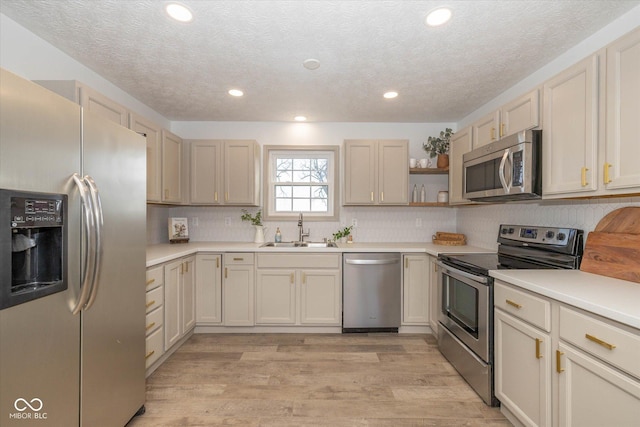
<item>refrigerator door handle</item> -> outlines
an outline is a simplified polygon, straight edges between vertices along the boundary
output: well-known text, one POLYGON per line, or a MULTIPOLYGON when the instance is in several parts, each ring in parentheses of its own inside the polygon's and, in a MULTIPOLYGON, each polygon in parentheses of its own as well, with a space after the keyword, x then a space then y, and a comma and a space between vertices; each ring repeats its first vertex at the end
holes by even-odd
POLYGON ((84 307, 83 310, 87 310, 92 306, 95 301, 100 283, 99 278, 101 268, 103 249, 102 231, 103 223, 103 213, 101 201, 96 183, 91 176, 88 175, 84 177, 84 181, 89 189, 90 197, 92 202, 94 219, 94 234, 95 238, 94 259, 94 265, 91 284, 91 292, 89 298, 84 307))
POLYGON ((74 315, 79 313, 85 305, 90 295, 91 279, 94 275, 93 270, 95 266, 95 251, 90 248, 94 245, 93 240, 93 234, 95 217, 93 211, 92 201, 84 182, 78 173, 73 173, 72 178, 78 189, 83 207, 84 219, 83 223, 86 239, 86 249, 84 252, 82 271, 83 271, 80 293, 72 310, 74 315))

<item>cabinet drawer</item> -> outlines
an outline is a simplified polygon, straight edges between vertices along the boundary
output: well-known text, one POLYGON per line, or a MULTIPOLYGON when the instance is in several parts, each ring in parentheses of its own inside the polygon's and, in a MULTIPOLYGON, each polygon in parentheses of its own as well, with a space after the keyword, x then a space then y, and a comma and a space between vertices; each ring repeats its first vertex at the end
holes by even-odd
POLYGON ((163 325, 164 314, 162 307, 157 307, 156 309, 150 312, 146 316, 146 335, 148 336, 156 330, 163 325))
POLYGON ((163 266, 158 266, 160 267, 155 267, 147 269, 146 274, 146 290, 149 291, 158 287, 163 284, 163 266))
POLYGON ((628 331, 566 307, 560 307, 560 339, 570 343, 581 349, 598 357, 604 361, 625 371, 640 379, 640 334, 634 334, 628 331))
POLYGON ((494 288, 494 305, 511 314, 523 320, 548 332, 551 330, 551 305, 549 301, 542 299, 531 294, 520 291, 496 281, 494 288))
POLYGON ((146 293, 146 313, 149 313, 159 307, 163 305, 164 297, 163 287, 158 287, 146 293))
POLYGON ((145 364, 145 368, 147 368, 157 360, 163 353, 163 328, 159 328, 154 332, 146 338, 145 364))
POLYGON ((260 253, 256 255, 257 259, 257 267, 261 268, 329 268, 336 269, 340 268, 341 259, 341 255, 337 254, 325 254, 317 253, 313 254, 271 253, 268 254, 260 253))
POLYGON ((227 265, 250 265, 254 264, 254 253, 225 253, 224 256, 224 263, 227 265))

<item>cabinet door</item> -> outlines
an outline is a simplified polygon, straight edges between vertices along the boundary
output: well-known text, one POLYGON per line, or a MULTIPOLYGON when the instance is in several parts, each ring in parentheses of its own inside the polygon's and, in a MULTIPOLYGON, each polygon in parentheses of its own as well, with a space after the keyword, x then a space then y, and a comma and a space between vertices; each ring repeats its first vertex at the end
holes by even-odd
POLYGON ((283 270, 279 269, 269 270, 262 270, 258 269, 256 276, 256 324, 294 324, 296 315, 296 274, 295 270, 283 270))
POLYGON ((607 48, 607 79, 606 88, 607 110, 606 137, 606 155, 604 177, 605 188, 609 190, 617 189, 627 193, 636 192, 640 189, 640 144, 638 140, 640 133, 640 29, 623 37, 607 48))
POLYGON ((370 205, 375 204, 377 197, 377 181, 376 172, 377 154, 375 141, 355 140, 345 140, 344 193, 344 205, 370 205))
POLYGON ((521 131, 531 129, 539 126, 540 122, 539 118, 540 114, 539 95, 539 90, 537 89, 505 105, 501 109, 501 122, 499 134, 501 138, 514 134, 521 131))
POLYGON ((258 155, 257 143, 254 141, 225 141, 224 152, 224 185, 225 191, 224 200, 225 204, 250 205, 258 206, 259 187, 256 181, 259 180, 258 155))
POLYGON ((182 316, 181 309, 181 289, 180 285, 183 265, 181 260, 169 263, 164 266, 164 279, 165 285, 164 289, 165 293, 164 303, 165 317, 164 322, 165 338, 164 342, 165 344, 164 349, 167 350, 178 341, 181 335, 182 316))
POLYGON ((223 177, 222 168, 223 141, 192 141, 190 144, 190 163, 191 167, 190 184, 190 202, 196 204, 219 204, 222 200, 222 181, 223 177))
POLYGON ((134 113, 130 113, 129 122, 130 129, 144 136, 146 139, 147 175, 147 200, 153 202, 161 202, 161 130, 158 126, 134 113))
POLYGON ((560 355, 559 378, 559 425, 564 426, 596 427, 605 426, 637 426, 640 419, 640 383, 600 362, 596 359, 586 355, 561 342, 559 346, 560 355))
POLYGON ((128 112, 126 108, 96 91, 86 86, 79 86, 79 92, 80 104, 83 108, 96 113, 105 118, 122 126, 128 127, 128 112))
POLYGON ((496 308, 495 313, 495 370, 494 375, 496 396, 525 426, 551 426, 551 336, 496 308))
POLYGON ((162 137, 162 202, 178 203, 182 202, 181 191, 182 186, 181 181, 182 147, 182 140, 177 136, 168 131, 162 130, 162 137))
POLYGON ((450 142, 450 148, 449 155, 450 159, 449 166, 449 204, 465 204, 472 203, 467 199, 463 198, 463 155, 472 150, 472 127, 467 127, 455 133, 450 142))
POLYGON ((342 299, 341 274, 340 270, 308 270, 303 270, 299 273, 300 289, 300 323, 304 325, 341 325, 342 319, 341 301, 342 299))
POLYGON ((500 111, 497 110, 479 119, 471 125, 473 136, 473 147, 474 149, 491 143, 499 139, 500 111))
POLYGON ((592 56, 571 67, 544 84, 543 166, 543 195, 565 195, 592 192, 597 189, 598 103, 598 73, 599 55, 592 56))
POLYGON ((183 335, 194 327, 195 327, 195 290, 195 256, 192 256, 183 260, 182 289, 182 322, 181 335, 183 335))
POLYGON ((223 283, 223 322, 225 326, 254 326, 254 270, 253 265, 225 265, 225 269, 223 283))
POLYGON ((404 261, 403 290, 403 324, 422 325, 427 325, 429 321, 429 282, 430 280, 428 255, 403 255, 404 261))
POLYGON ((386 140, 378 142, 378 203, 389 205, 408 204, 408 184, 409 170, 408 141, 404 140, 386 140))
POLYGON ((438 313, 440 309, 440 298, 438 292, 438 281, 439 271, 435 257, 429 256, 429 268, 430 280, 429 287, 430 291, 429 298, 429 325, 435 336, 437 336, 439 327, 438 320, 438 313))
POLYGON ((215 254, 197 254, 196 260, 196 324, 216 324, 222 322, 222 306, 221 267, 221 255, 215 254))

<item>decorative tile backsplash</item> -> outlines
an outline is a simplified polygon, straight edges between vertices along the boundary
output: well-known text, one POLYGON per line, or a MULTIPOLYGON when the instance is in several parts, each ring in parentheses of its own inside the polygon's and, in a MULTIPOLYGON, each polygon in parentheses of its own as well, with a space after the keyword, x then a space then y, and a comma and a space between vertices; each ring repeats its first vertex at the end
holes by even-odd
MULTIPOLYGON (((429 242, 436 231, 464 232, 470 245, 493 249, 497 248, 497 233, 500 224, 505 223, 546 226, 563 226, 582 229, 587 233, 595 228, 600 219, 613 210, 627 206, 640 206, 640 197, 578 200, 547 201, 476 206, 466 206, 454 208, 394 207, 341 207, 340 222, 321 222, 305 221, 304 228, 312 230, 309 240, 317 241, 330 237, 337 230, 352 224, 353 219, 357 219, 357 226, 352 233, 356 242, 429 242)), ((167 223, 169 217, 187 217, 189 221, 190 241, 253 241, 255 231, 249 223, 240 221, 241 208, 229 207, 169 207, 149 205, 147 211, 147 243, 152 244, 168 242, 167 223)), ((297 221, 282 222, 266 222, 265 240, 272 241, 277 227, 281 228, 283 241, 297 240, 297 221)))

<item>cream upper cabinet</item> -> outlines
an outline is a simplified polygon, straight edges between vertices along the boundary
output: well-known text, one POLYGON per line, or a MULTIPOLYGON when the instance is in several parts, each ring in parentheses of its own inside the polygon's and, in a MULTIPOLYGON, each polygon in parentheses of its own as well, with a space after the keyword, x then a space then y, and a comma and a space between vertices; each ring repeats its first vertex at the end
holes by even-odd
POLYGON ((534 128, 540 126, 540 99, 539 90, 536 89, 504 105, 500 109, 490 113, 479 119, 471 125, 473 133, 473 148, 477 148, 518 132, 534 128))
POLYGON ((562 195, 586 196, 597 190, 598 168, 598 129, 599 111, 598 96, 600 55, 594 54, 564 71, 544 84, 543 164, 543 196, 562 195))
POLYGON ((429 325, 429 296, 430 288, 429 257, 425 254, 403 254, 404 267, 403 276, 403 298, 402 325, 429 325))
POLYGON ((196 312, 196 325, 203 325, 220 324, 222 321, 222 283, 221 285, 222 257, 220 254, 213 254, 201 253, 196 255, 196 304, 195 308, 196 312))
POLYGON ((130 113, 129 118, 129 128, 134 131, 144 136, 146 139, 147 175, 147 201, 154 202, 161 202, 161 164, 162 156, 161 147, 162 143, 160 127, 148 120, 134 113, 130 113))
POLYGON ((607 109, 606 122, 605 157, 602 171, 604 188, 610 193, 631 192, 640 192, 640 144, 639 140, 640 130, 640 28, 610 44, 606 50, 607 61, 606 74, 606 105, 607 109))
POLYGON ((128 110, 123 106, 84 84, 74 80, 37 80, 35 82, 77 103, 88 110, 98 114, 104 118, 126 127, 129 121, 128 116, 128 110))
POLYGON ((408 176, 409 172, 408 157, 408 140, 382 140, 378 141, 364 140, 345 140, 345 156, 344 205, 408 205, 408 176))
POLYGON ((257 142, 252 140, 191 140, 190 145, 190 203, 213 205, 219 204, 249 206, 257 206, 259 202, 260 179, 259 164, 260 148, 257 142))
POLYGON ((463 177, 463 155, 472 150, 472 127, 470 126, 455 133, 452 137, 450 143, 449 155, 450 159, 449 164, 449 204, 453 205, 460 204, 465 204, 472 203, 467 199, 463 198, 463 190, 464 186, 463 177))
POLYGON ((182 139, 176 135, 164 129, 162 132, 162 201, 169 203, 182 203, 182 139))

